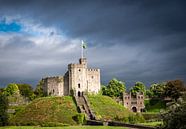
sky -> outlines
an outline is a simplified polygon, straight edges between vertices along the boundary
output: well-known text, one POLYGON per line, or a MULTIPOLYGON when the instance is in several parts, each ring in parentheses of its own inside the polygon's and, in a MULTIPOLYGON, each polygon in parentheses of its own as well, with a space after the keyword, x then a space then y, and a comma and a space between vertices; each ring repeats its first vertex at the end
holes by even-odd
POLYGON ((81 39, 88 43, 85 51, 85 55, 88 61, 88 66, 94 68, 101 68, 101 83, 106 85, 112 78, 116 78, 126 83, 127 87, 133 86, 138 80, 149 86, 153 83, 157 83, 176 79, 180 79, 186 82, 186 0, 0 0, 0 87, 4 87, 9 83, 27 83, 35 87, 39 80, 45 77, 63 75, 67 70, 67 65, 71 63, 78 63, 78 60, 81 56, 81 39))

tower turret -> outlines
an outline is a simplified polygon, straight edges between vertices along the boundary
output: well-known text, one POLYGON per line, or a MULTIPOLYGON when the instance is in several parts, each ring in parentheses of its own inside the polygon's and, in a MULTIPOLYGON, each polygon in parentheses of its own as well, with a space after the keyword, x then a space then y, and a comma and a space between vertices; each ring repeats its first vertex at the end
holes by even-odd
POLYGON ((87 59, 85 58, 80 58, 79 60, 79 64, 86 66, 84 67, 87 68, 87 59))

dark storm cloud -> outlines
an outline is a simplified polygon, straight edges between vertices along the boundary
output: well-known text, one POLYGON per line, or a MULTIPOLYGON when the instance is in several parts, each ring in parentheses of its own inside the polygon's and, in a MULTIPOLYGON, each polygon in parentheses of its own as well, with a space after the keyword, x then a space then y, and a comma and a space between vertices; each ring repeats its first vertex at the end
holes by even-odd
MULTIPOLYGON (((87 40, 89 43, 87 54, 91 66, 101 67, 102 73, 102 82, 106 83, 110 79, 113 77, 117 77, 128 82, 130 86, 137 81, 142 81, 148 84, 155 82, 179 78, 186 81, 186 57, 185 59, 186 51, 186 8, 185 10, 186 2, 183 0, 153 0, 140 0, 142 1, 134 0, 115 0, 111 1, 105 0, 97 0, 93 1, 89 0, 80 0, 76 1, 70 0, 55 0, 51 1, 43 0, 0 0, 0 12, 1 16, 12 16, 17 15, 21 18, 33 20, 47 27, 53 26, 62 30, 63 34, 72 39, 78 38, 87 40)), ((29 40, 16 37, 11 39, 14 40, 7 45, 7 49, 19 47, 22 48, 27 46, 33 48, 33 43, 29 40), (17 43, 13 43, 15 39, 17 43)), ((55 66, 55 69, 48 71, 46 67, 40 70, 40 74, 32 72, 35 76, 40 77, 42 72, 48 73, 59 74, 60 66, 50 65, 51 68, 55 66)), ((60 57, 56 53, 50 57, 59 61, 60 57)), ((40 58, 42 51, 39 57, 36 56, 39 54, 29 54, 30 58, 35 57, 40 58)), ((66 60, 62 67, 65 67, 69 60, 66 60)), ((7 66, 6 70, 7 70, 12 66, 7 66)), ((1 78, 3 77, 3 71, 2 73, 1 78)), ((26 57, 20 57, 24 59, 26 57)), ((11 72, 7 77, 10 76, 11 72)))

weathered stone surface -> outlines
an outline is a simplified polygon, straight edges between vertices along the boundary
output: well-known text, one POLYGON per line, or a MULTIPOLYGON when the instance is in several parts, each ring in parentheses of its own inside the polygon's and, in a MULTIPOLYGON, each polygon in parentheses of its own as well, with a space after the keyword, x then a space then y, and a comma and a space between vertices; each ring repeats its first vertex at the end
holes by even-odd
POLYGON ((140 92, 141 93, 137 93, 136 96, 134 96, 130 93, 125 93, 123 94, 123 98, 124 106, 130 110, 134 112, 142 112, 145 107, 144 102, 144 94, 140 92))
POLYGON ((96 94, 99 92, 100 88, 100 69, 91 69, 87 68, 87 62, 86 58, 80 58, 79 60, 79 64, 69 64, 68 66, 68 70, 65 74, 64 76, 48 77, 47 77, 43 79, 44 81, 43 89, 46 94, 47 92, 47 95, 58 96, 70 95, 72 92, 70 91, 73 91, 73 94, 76 96, 86 93, 91 93, 96 94))

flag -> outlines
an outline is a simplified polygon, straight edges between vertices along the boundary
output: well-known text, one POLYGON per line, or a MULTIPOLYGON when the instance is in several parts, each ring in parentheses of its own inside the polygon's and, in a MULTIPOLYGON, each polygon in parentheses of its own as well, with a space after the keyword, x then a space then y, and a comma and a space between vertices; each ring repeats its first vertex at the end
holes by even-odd
POLYGON ((86 43, 82 40, 82 48, 84 49, 88 48, 87 47, 86 43))

